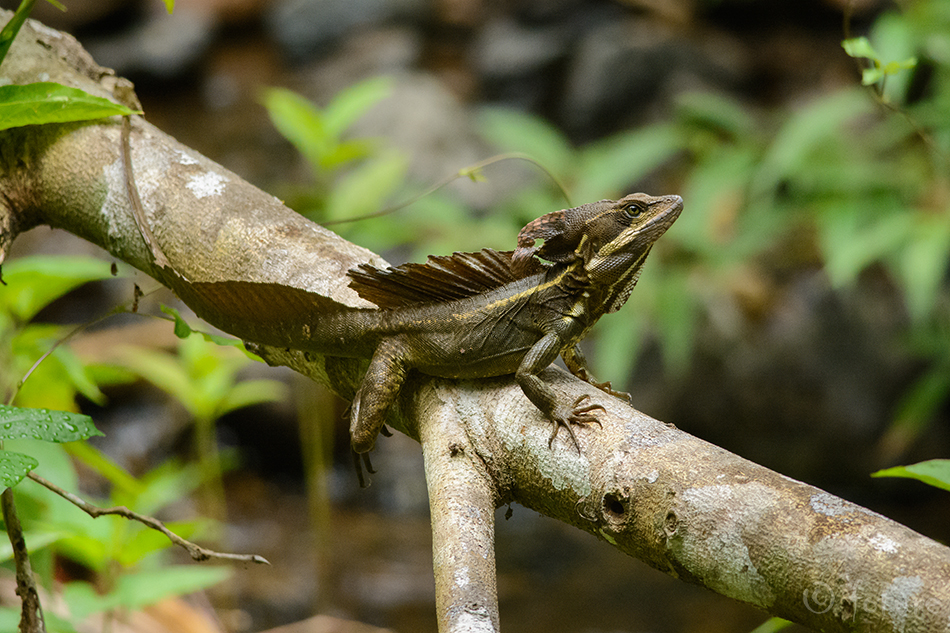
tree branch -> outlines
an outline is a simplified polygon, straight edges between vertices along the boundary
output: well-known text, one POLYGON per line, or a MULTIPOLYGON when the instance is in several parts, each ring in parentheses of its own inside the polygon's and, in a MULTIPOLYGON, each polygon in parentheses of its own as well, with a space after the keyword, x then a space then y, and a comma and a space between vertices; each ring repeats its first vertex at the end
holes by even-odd
POLYGON ((137 513, 124 506, 118 506, 103 508, 91 504, 78 496, 63 489, 32 471, 27 474, 30 479, 52 491, 87 513, 90 517, 95 518, 106 515, 115 515, 139 522, 165 535, 170 541, 186 550, 193 560, 201 562, 209 560, 213 558, 243 562, 251 562, 261 564, 270 564, 264 557, 252 554, 239 554, 218 552, 203 547, 182 538, 167 528, 164 523, 155 518, 137 513))
POLYGON ((0 504, 5 525, 12 547, 16 573, 16 594, 21 598, 21 617, 18 629, 21 633, 46 633, 45 624, 36 584, 21 524, 17 515, 12 488, 6 488, 0 495, 0 504))
MULTIPOLYGON (((580 454, 561 436, 548 448, 550 426, 510 377, 463 382, 413 377, 402 390, 397 427, 423 442, 432 506, 439 617, 442 630, 497 630, 497 605, 491 549, 492 513, 496 506, 514 501, 589 532, 662 571, 794 621, 825 631, 950 631, 950 549, 866 509, 752 463, 655 420, 559 370, 549 369, 544 376, 569 402, 586 393, 606 407, 602 426, 579 430, 580 454)), ((50 126, 0 132, 0 259, 17 232, 42 223, 62 227, 93 242, 163 282, 232 280, 281 283, 319 293, 353 306, 360 301, 346 286, 345 270, 361 262, 382 260, 309 222, 209 160, 180 144, 134 116, 129 140, 134 173, 149 229, 179 276, 157 266, 135 223, 126 193, 118 122, 50 126)), ((72 39, 28 23, 12 49, 22 65, 3 68, 13 82, 26 83, 43 71, 52 79, 108 95, 110 79, 88 65, 70 73, 68 60, 84 59, 72 39)), ((283 346, 253 346, 269 363, 286 365, 351 397, 361 376, 362 364, 301 352, 290 337, 283 346)), ((271 327, 249 310, 238 325, 256 331, 271 327)))

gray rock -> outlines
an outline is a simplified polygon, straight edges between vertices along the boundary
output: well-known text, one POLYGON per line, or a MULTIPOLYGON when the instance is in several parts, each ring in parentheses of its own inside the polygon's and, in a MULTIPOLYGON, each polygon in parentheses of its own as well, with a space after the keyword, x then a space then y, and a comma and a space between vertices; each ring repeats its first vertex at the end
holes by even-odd
MULTIPOLYGON (((668 112, 675 94, 687 90, 707 89, 712 90, 733 86, 739 82, 746 66, 733 56, 734 69, 727 67, 717 61, 703 45, 700 37, 687 37, 654 20, 630 17, 621 21, 604 21, 584 34, 571 60, 558 115, 561 123, 576 140, 588 140, 625 128, 643 123, 668 112)), ((717 49, 729 44, 720 38, 712 44, 717 49)))
POLYGON ((342 36, 351 30, 398 20, 421 22, 428 15, 429 3, 425 0, 284 0, 277 3, 266 17, 266 25, 273 38, 291 58, 302 59, 325 51, 342 36))
POLYGON ((87 40, 84 44, 89 52, 100 65, 114 69, 119 75, 136 74, 146 74, 163 80, 180 76, 200 60, 211 42, 215 31, 215 19, 207 12, 194 10, 182 5, 171 14, 164 11, 150 13, 147 20, 126 31, 98 39, 87 40))

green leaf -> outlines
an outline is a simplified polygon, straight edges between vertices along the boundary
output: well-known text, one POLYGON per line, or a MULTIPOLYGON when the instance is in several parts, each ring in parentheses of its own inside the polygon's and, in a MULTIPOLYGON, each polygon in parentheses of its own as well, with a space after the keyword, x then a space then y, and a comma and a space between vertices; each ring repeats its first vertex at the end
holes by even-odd
POLYGON ((266 88, 261 95, 261 101, 275 127, 304 157, 315 171, 320 167, 323 159, 334 147, 335 141, 327 128, 324 115, 313 103, 301 96, 285 88, 266 88))
MULTIPOLYGON (((88 443, 78 443, 69 445, 66 450, 71 455, 111 483, 114 488, 113 495, 117 491, 123 494, 134 496, 140 494, 144 491, 144 484, 130 474, 101 451, 88 443)), ((44 460, 44 469, 46 464, 44 460)))
POLYGON ((327 132, 331 137, 338 139, 361 117, 373 106, 391 93, 392 81, 385 77, 373 77, 352 85, 340 91, 324 109, 324 121, 327 132))
POLYGON ((842 42, 842 46, 848 55, 855 58, 866 58, 874 60, 878 60, 879 56, 874 50, 869 41, 865 36, 855 38, 847 39, 842 42))
POLYGON ((85 415, 61 411, 51 411, 47 409, 37 409, 0 405, 0 439, 30 438, 60 443, 72 442, 103 434, 95 428, 90 417, 85 415))
POLYGON ((113 591, 107 596, 110 608, 121 607, 134 610, 156 603, 168 597, 190 593, 207 588, 225 580, 231 573, 230 569, 222 567, 186 565, 166 566, 159 569, 124 574, 118 578, 113 591))
POLYGON ((131 115, 139 112, 101 97, 97 97, 81 90, 50 82, 42 82, 24 85, 12 85, 0 86, 0 130, 29 125, 70 122, 97 119, 117 115, 131 115))
POLYGON ((187 338, 193 334, 198 334, 202 336, 205 341, 224 347, 234 347, 243 348, 243 342, 238 339, 230 337, 212 334, 199 330, 193 329, 184 319, 177 309, 164 305, 160 306, 161 311, 170 316, 174 319, 174 333, 179 339, 183 339, 187 338))
POLYGON ((872 111, 873 104, 864 90, 856 88, 837 92, 817 100, 790 116, 775 136, 752 179, 753 197, 764 196, 770 197, 781 182, 793 179, 802 173, 814 168, 814 158, 818 149, 831 144, 845 142, 846 138, 838 134, 844 124, 872 111))
POLYGON ((916 479, 931 486, 950 491, 950 459, 936 459, 905 466, 899 466, 881 470, 871 474, 872 477, 892 477, 916 479))
MULTIPOLYGON (((65 530, 31 529, 25 531, 25 539, 32 554, 51 544, 56 542, 68 534, 65 530)), ((8 539, 3 539, 0 543, 0 561, 12 560, 13 554, 12 546, 8 539)), ((18 509, 20 509, 20 500, 18 497, 17 502, 18 509)), ((0 631, 6 630, 0 625, 0 631)))
POLYGON ((862 77, 861 81, 862 85, 867 86, 876 84, 879 81, 885 76, 885 72, 880 66, 873 66, 862 70, 862 77))
POLYGON ((852 283, 867 266, 897 249, 906 242, 913 229, 914 217, 898 209, 879 208, 877 213, 869 213, 873 201, 866 198, 854 198, 847 200, 826 202, 818 215, 819 241, 825 262, 825 270, 832 285, 837 288, 852 283))
POLYGON ((385 200, 391 196, 402 183, 408 167, 406 157, 396 153, 389 153, 364 163, 352 171, 332 189, 328 198, 326 208, 326 219, 331 220, 344 219, 377 211, 383 208, 385 200))
POLYGON ((36 468, 40 464, 36 459, 28 455, 7 450, 0 450, 0 485, 4 488, 13 487, 25 478, 28 472, 36 468))
POLYGON ((676 112, 677 118, 692 129, 710 129, 720 134, 724 133, 735 139, 748 139, 754 132, 754 120, 746 108, 734 100, 719 94, 708 92, 692 92, 676 96, 676 112))
MULTIPOLYGON (((162 533, 152 529, 142 527, 137 529, 133 536, 124 541, 121 548, 116 554, 116 562, 126 567, 133 567, 153 553, 174 547, 173 543, 162 533)), ((196 522, 168 522, 164 524, 168 529, 182 538, 190 539, 197 526, 196 522)))
POLYGON ((216 412, 217 416, 222 416, 231 411, 250 406, 270 402, 279 402, 287 398, 288 394, 287 386, 283 383, 275 380, 261 379, 257 380, 246 380, 235 384, 226 394, 216 412))
POLYGON ((930 314, 939 296, 948 260, 950 260, 950 223, 942 216, 932 218, 924 218, 917 221, 910 240, 896 255, 898 259, 897 270, 905 293, 908 310, 912 319, 918 323, 930 314))
POLYGON ((35 3, 35 0, 23 0, 10 20, 0 31, 0 63, 1 65, 13 41, 28 17, 35 3))
MULTIPOLYGON (((593 334, 594 355, 592 359, 596 368, 594 375, 597 380, 611 380, 614 389, 623 391, 623 386, 628 383, 638 360, 644 333, 647 329, 648 316, 641 302, 637 308, 627 309, 625 316, 601 319, 593 334)), ((635 290, 630 301, 642 300, 643 296, 635 290)))
POLYGON ((524 153, 539 161, 553 173, 562 177, 570 171, 575 157, 575 151, 561 131, 540 117, 509 109, 499 108, 486 108, 478 116, 478 126, 481 134, 490 142, 502 150, 524 153))
POLYGON ((86 257, 32 256, 13 260, 3 265, 3 278, 7 285, 0 285, 0 308, 7 310, 22 322, 29 321, 39 311, 54 300, 87 282, 112 278, 109 262, 86 257))
MULTIPOLYGON (((679 269, 671 269, 653 282, 657 284, 657 300, 655 317, 662 349, 662 354, 666 365, 673 374, 682 373, 687 367, 692 353, 699 313, 696 294, 691 291, 686 271, 679 269)), ((650 274, 648 263, 644 274, 650 274)))
POLYGON ((771 617, 749 633, 776 633, 789 627, 793 626, 793 622, 776 617, 771 617))
POLYGON ((682 148, 682 142, 674 126, 663 124, 616 135, 589 145, 580 152, 579 167, 575 172, 573 196, 579 200, 596 200, 608 197, 615 198, 628 193, 627 189, 666 161, 682 148))

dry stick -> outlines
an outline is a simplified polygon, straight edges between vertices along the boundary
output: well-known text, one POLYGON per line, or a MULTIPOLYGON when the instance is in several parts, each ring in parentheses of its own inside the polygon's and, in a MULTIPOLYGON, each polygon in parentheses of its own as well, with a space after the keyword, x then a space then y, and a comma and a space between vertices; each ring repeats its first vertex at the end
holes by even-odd
POLYGON ((16 569, 16 593, 22 601, 21 616, 19 627, 20 633, 45 633, 45 623, 26 544, 19 519, 16 512, 12 488, 6 488, 0 496, 0 503, 3 517, 11 543, 16 569))
POLYGON ((69 501, 94 518, 106 515, 116 515, 140 522, 147 526, 164 534, 175 544, 185 549, 195 561, 204 561, 213 558, 250 562, 270 565, 269 561, 261 556, 252 554, 244 554, 222 553, 207 549, 184 539, 172 532, 158 519, 136 513, 123 506, 103 508, 93 505, 73 494, 66 491, 33 472, 28 472, 28 477, 69 501))

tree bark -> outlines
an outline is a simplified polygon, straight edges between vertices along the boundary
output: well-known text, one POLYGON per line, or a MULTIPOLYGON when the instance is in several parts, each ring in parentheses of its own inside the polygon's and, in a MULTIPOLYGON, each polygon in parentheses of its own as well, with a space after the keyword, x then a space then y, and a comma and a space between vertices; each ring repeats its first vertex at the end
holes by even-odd
MULTIPOLYGON (((491 538, 494 508, 513 501, 589 532, 663 572, 823 631, 950 632, 950 549, 880 515, 752 463, 651 418, 554 367, 543 375, 568 402, 586 393, 606 408, 602 425, 579 430, 580 452, 561 433, 549 449, 550 424, 523 395, 511 376, 465 382, 413 377, 403 389, 396 426, 423 444, 432 507, 440 631, 499 630, 491 538)), ((378 257, 313 224, 208 159, 174 141, 141 118, 133 117, 130 139, 133 172, 149 228, 174 270, 158 266, 133 217, 121 154, 119 120, 25 128, 0 132, 0 262, 17 233, 40 224, 60 227, 81 236, 166 284, 233 280, 278 283, 313 291, 350 305, 362 304, 347 286, 346 270, 362 262, 383 263, 378 257)), ((122 82, 94 64, 71 37, 30 22, 21 32, 0 72, 0 80, 23 84, 45 78, 109 97, 122 82)), ((290 335, 283 346, 254 346, 270 364, 289 366, 349 397, 359 382, 361 365, 300 351, 290 335)), ((252 327, 265 328, 250 311, 241 317, 252 327)))

